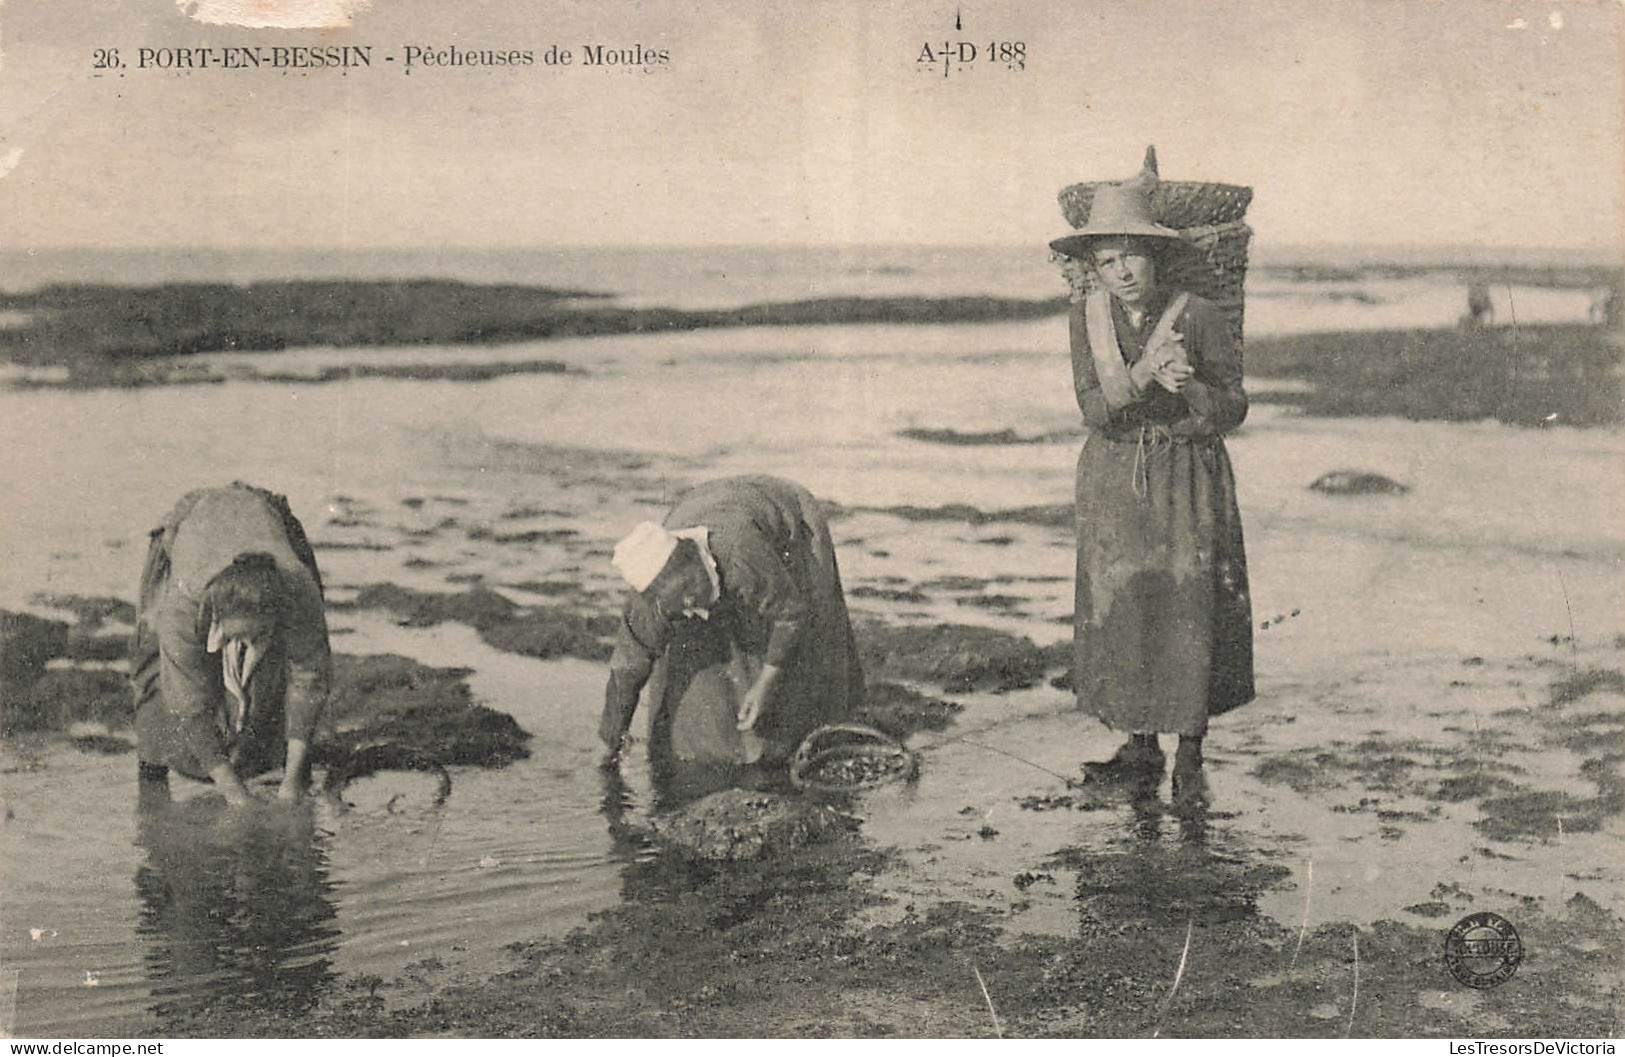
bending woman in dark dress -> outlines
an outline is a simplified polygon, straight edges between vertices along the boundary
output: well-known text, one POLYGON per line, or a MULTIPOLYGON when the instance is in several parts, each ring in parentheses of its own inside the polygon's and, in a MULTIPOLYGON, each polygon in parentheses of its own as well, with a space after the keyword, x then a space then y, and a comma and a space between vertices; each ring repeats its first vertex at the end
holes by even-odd
POLYGON ((1199 793, 1203 738, 1210 719, 1254 697, 1250 604, 1242 531, 1231 464, 1221 435, 1242 423, 1247 411, 1240 352, 1225 319, 1212 302, 1158 283, 1158 259, 1184 248, 1179 234, 1152 221, 1145 187, 1134 182, 1097 190, 1088 226, 1051 244, 1057 252, 1083 260, 1098 278, 1097 289, 1071 312, 1071 345, 1076 395, 1088 431, 1076 477, 1077 556, 1074 685, 1080 707, 1130 738, 1109 761, 1085 766, 1091 777, 1122 779, 1161 773, 1164 760, 1157 734, 1180 735, 1174 778, 1176 796, 1199 793))
POLYGON ((242 780, 284 766, 278 798, 296 800, 305 790, 308 746, 327 700, 331 681, 331 660, 321 579, 306 533, 281 496, 239 482, 227 487, 202 489, 186 494, 151 535, 130 657, 141 779, 167 785, 169 770, 212 782, 229 803, 240 806, 250 799, 242 780))
POLYGON ((677 501, 661 526, 645 521, 616 547, 614 565, 631 587, 610 668, 599 734, 616 758, 646 684, 651 704, 651 752, 659 759, 724 764, 782 763, 811 729, 844 720, 862 703, 863 681, 827 522, 814 497, 801 486, 773 478, 757 476, 722 479, 700 485, 677 501))

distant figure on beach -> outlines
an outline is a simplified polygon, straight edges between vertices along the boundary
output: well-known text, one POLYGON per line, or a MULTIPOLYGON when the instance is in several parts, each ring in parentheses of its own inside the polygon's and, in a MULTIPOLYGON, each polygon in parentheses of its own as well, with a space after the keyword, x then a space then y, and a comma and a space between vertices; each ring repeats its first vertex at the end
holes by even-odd
POLYGON ((131 657, 140 775, 145 783, 166 783, 170 769, 192 778, 210 780, 231 805, 249 801, 244 779, 284 766, 278 798, 297 799, 305 790, 307 748, 330 691, 331 663, 322 586, 313 551, 284 497, 240 483, 189 492, 153 532, 139 591, 139 607, 131 657))
POLYGON ((1153 221, 1146 174, 1131 181, 1098 189, 1086 226, 1051 243, 1053 250, 1091 266, 1098 283, 1072 311, 1070 331, 1075 392, 1088 431, 1076 476, 1077 558, 1073 684, 1080 707, 1130 738, 1110 759, 1084 766, 1089 779, 1142 783, 1161 776, 1164 759, 1157 735, 1180 735, 1174 773, 1175 798, 1186 802, 1203 797, 1203 740, 1211 717, 1249 702, 1255 694, 1248 576, 1233 474, 1222 435, 1241 423, 1247 412, 1239 350, 1223 315, 1210 301, 1158 282, 1170 257, 1189 248, 1177 232, 1153 221))
POLYGON ((1613 285, 1593 294, 1588 307, 1588 319, 1591 323, 1614 329, 1620 328, 1625 318, 1625 307, 1619 285, 1613 285))
POLYGON ((828 525, 815 497, 797 484, 764 476, 726 478, 701 484, 679 499, 661 524, 642 522, 616 546, 612 563, 631 588, 611 661, 600 728, 611 762, 617 759, 645 685, 650 688, 651 755, 657 760, 725 765, 783 762, 814 727, 844 720, 861 704, 864 685, 828 525))
POLYGON ((1493 325, 1495 315, 1493 302, 1487 284, 1480 282, 1473 282, 1468 286, 1467 299, 1468 305, 1467 312, 1460 320, 1461 329, 1474 329, 1493 325))

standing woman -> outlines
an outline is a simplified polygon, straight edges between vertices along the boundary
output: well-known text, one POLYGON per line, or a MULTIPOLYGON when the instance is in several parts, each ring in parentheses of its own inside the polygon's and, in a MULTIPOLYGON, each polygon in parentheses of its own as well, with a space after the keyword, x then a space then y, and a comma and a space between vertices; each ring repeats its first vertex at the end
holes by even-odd
POLYGON ((1243 422, 1247 409, 1240 352, 1225 319, 1212 302, 1159 282, 1159 265, 1190 248, 1177 232, 1151 219, 1148 177, 1097 189, 1086 227, 1051 243, 1051 248, 1092 268, 1096 287, 1071 313, 1070 335, 1075 392, 1087 429, 1076 478, 1077 555, 1074 685, 1080 707, 1130 739, 1108 760, 1084 767, 1091 777, 1118 780, 1160 776, 1164 761, 1157 734, 1180 735, 1173 780, 1176 798, 1200 795, 1203 740, 1210 717, 1244 704, 1254 697, 1250 602, 1242 532, 1231 466, 1221 435, 1243 422))

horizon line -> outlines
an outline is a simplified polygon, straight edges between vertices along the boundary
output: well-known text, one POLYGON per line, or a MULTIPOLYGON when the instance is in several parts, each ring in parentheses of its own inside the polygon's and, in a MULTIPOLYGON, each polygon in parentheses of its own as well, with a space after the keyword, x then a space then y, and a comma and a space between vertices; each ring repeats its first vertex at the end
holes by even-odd
MULTIPOLYGON (((471 244, 446 245, 418 244, 339 245, 333 244, 251 245, 191 244, 68 244, 25 246, 13 244, 0 247, 0 254, 15 255, 73 252, 131 252, 344 253, 431 252, 454 253, 496 253, 572 251, 663 251, 808 250, 829 251, 883 249, 908 250, 1044 250, 1044 243, 1010 242, 798 242, 636 243, 614 242, 588 243, 471 244)), ((1477 252, 1551 252, 1618 253, 1625 260, 1625 243, 1553 244, 1458 242, 1313 241, 1260 243, 1254 240, 1252 252, 1315 249, 1422 252, 1443 250, 1477 252)))

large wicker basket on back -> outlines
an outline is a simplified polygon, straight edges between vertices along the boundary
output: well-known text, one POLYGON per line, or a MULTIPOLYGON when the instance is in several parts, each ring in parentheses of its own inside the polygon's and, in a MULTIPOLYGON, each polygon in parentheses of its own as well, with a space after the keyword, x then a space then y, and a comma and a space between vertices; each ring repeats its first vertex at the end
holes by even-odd
MULTIPOLYGON (((1239 344, 1243 333, 1245 275, 1252 232, 1243 219, 1252 197, 1251 188, 1218 183, 1157 180, 1150 193, 1151 213, 1157 222, 1180 232, 1186 244, 1162 260, 1158 282, 1190 291, 1213 302, 1224 314, 1239 344)), ((1064 216, 1075 230, 1087 225, 1096 189, 1118 181, 1098 181, 1069 185, 1057 195, 1064 216)), ((1054 254, 1072 291, 1072 300, 1079 301, 1094 289, 1097 280, 1085 262, 1060 254, 1054 254)), ((1157 173, 1155 148, 1148 148, 1144 168, 1153 176, 1157 173)))

